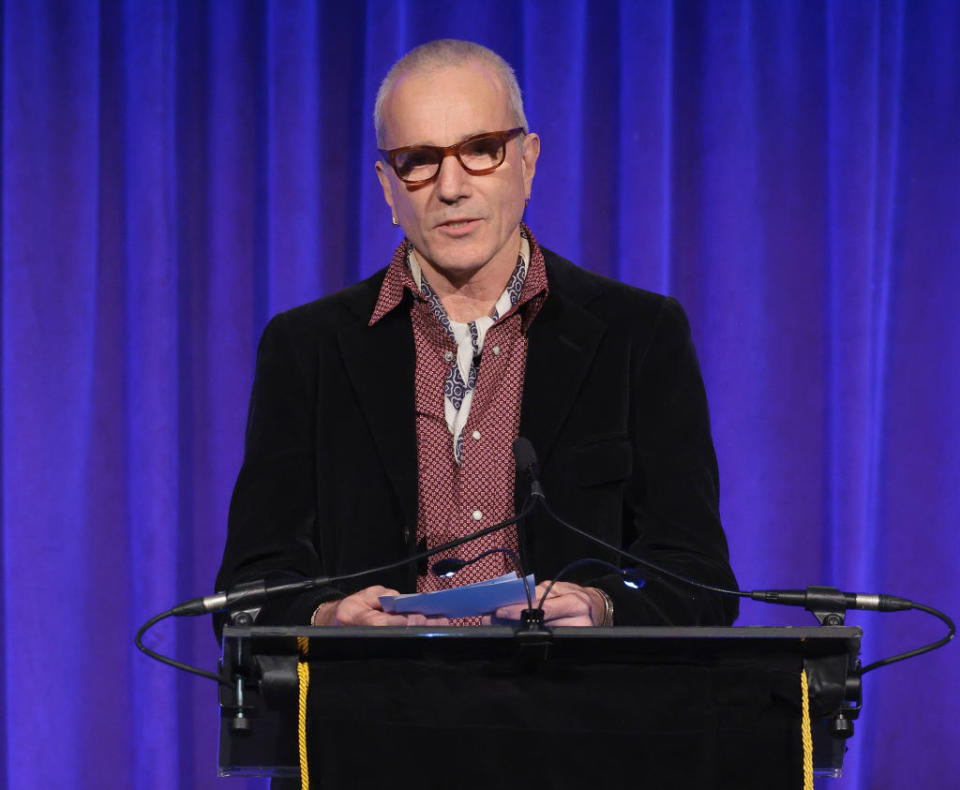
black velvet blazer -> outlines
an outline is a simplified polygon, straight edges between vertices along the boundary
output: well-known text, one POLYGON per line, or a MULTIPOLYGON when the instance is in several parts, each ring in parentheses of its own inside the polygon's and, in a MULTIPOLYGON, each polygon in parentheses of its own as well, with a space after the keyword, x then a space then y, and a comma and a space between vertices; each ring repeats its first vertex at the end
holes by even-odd
MULTIPOLYGON (((685 314, 677 301, 597 276, 544 249, 550 294, 530 328, 520 432, 538 451, 545 491, 554 509, 570 522, 661 566, 718 586, 736 586, 718 513, 717 470, 703 385, 685 314)), ((383 270, 361 283, 273 318, 260 341, 248 419, 244 460, 231 502, 228 535, 216 589, 261 577, 337 575, 385 564, 415 552, 418 499, 413 336, 406 301, 373 326, 368 325, 384 274, 383 270)), ((648 583, 637 592, 624 587, 617 575, 586 567, 569 580, 603 588, 614 599, 616 625, 714 625, 734 622, 738 599, 708 593, 641 569, 648 583)), ((590 555, 618 563, 618 558, 537 513, 527 521, 521 548, 538 581, 551 578, 569 561, 590 555)), ((417 569, 412 566, 264 605, 258 623, 306 624, 318 603, 378 582, 406 593, 415 590, 417 569)), ((517 481, 517 499, 526 495, 526 482, 517 481)))

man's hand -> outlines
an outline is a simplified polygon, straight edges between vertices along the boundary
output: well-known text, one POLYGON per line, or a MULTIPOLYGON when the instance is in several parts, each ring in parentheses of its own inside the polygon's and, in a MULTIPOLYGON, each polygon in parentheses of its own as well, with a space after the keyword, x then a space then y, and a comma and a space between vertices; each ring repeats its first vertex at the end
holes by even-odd
MULTIPOLYGON (((603 595, 595 588, 564 582, 556 582, 543 606, 545 624, 556 626, 581 626, 598 625, 603 621, 605 606, 603 595)), ((519 621, 522 610, 526 608, 526 604, 517 604, 497 609, 490 621, 495 623, 500 620, 519 621)), ((537 603, 550 583, 549 579, 537 585, 533 603, 537 603)))
POLYGON ((334 625, 359 625, 372 626, 397 625, 401 626, 438 625, 449 625, 449 620, 444 617, 429 617, 419 614, 391 614, 383 611, 378 598, 384 595, 399 595, 399 591, 376 585, 361 590, 340 600, 324 603, 313 613, 312 624, 317 626, 334 625))

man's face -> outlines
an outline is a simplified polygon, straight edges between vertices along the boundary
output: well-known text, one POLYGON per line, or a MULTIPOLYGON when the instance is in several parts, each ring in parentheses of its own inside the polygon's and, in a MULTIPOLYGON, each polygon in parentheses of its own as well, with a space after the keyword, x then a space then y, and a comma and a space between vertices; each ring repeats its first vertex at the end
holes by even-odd
MULTIPOLYGON (((540 141, 534 133, 524 137, 522 153, 516 137, 507 143, 505 160, 496 171, 483 175, 470 175, 453 155, 444 158, 437 178, 428 184, 412 185, 401 181, 389 165, 378 160, 376 167, 387 201, 427 268, 435 270, 452 282, 464 281, 493 260, 512 268, 519 248, 519 223, 530 192, 540 141)), ((501 131, 516 127, 505 89, 490 69, 481 64, 468 63, 438 71, 407 74, 395 83, 384 105, 385 149, 422 144, 445 147, 482 132, 501 131)))

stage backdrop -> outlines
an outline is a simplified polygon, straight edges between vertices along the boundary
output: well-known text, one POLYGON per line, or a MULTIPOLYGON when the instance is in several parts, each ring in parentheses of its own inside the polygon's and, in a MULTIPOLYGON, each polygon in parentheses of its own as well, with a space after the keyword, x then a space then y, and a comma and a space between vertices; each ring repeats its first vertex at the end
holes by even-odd
MULTIPOLYGON (((2 784, 13 789, 82 788, 263 787, 262 781, 215 781, 215 685, 154 664, 133 651, 132 633, 151 614, 213 587, 242 437, 257 337, 271 314, 339 288, 385 265, 398 238, 374 175, 373 96, 390 62, 414 45, 444 35, 475 39, 500 51, 517 69, 531 125, 544 143, 527 219, 543 243, 593 270, 678 297, 689 311, 710 397, 733 565, 745 588, 831 583, 848 590, 891 592, 960 613, 960 12, 954 1, 733 2, 330 2, 4 0, 2 4, 2 627, 2 784)), ((864 709, 839 788, 955 787, 960 698, 955 647, 866 676, 864 709)), ((926 614, 851 615, 864 629, 867 661, 938 637, 943 628, 926 614)), ((208 621, 163 623, 149 641, 158 648, 212 669, 217 652, 208 621)), ((804 614, 745 604, 740 624, 808 622, 804 614)))

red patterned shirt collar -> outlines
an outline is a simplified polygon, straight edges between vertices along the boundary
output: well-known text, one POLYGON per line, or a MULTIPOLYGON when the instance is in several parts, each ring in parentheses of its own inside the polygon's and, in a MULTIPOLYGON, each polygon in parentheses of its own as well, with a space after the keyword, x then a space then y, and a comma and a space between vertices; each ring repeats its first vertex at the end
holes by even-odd
MULTIPOLYGON (((410 248, 410 242, 406 238, 395 251, 386 272, 375 307, 368 324, 372 326, 385 315, 400 305, 405 290, 409 291, 413 297, 420 300, 424 299, 407 264, 407 258, 410 248)), ((523 311, 522 328, 525 332, 541 307, 549 291, 543 254, 533 234, 525 224, 521 224, 521 230, 528 240, 530 247, 530 261, 520 298, 515 307, 507 315, 519 310, 523 311)))

